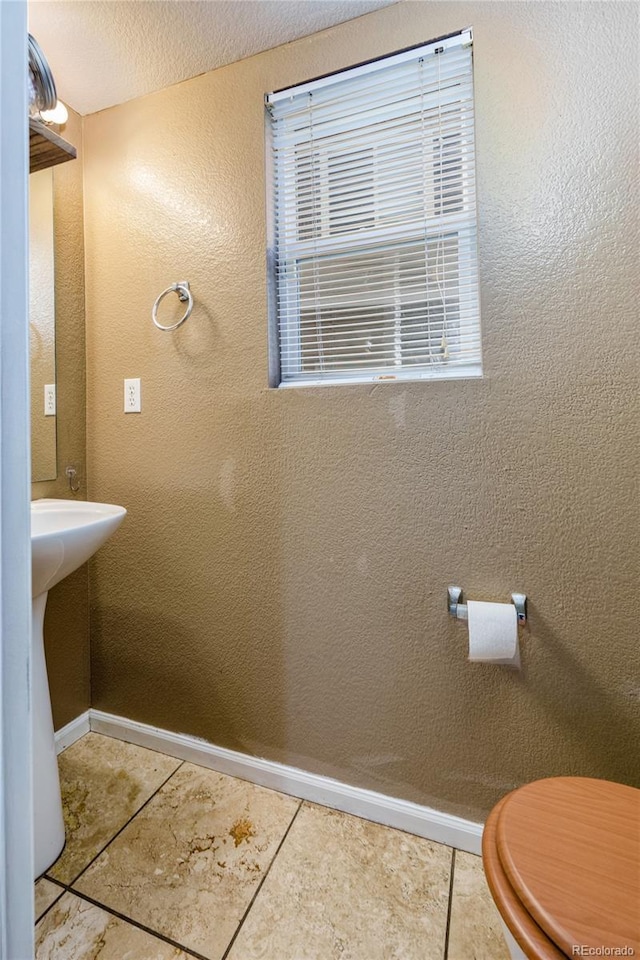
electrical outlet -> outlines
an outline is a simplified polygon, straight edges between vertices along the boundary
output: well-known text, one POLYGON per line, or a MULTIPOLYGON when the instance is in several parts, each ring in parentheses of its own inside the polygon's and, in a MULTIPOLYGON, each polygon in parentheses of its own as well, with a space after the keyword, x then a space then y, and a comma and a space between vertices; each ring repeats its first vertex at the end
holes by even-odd
POLYGON ((124 379, 124 413, 141 413, 141 383, 140 378, 131 378, 129 379, 124 379))
POLYGON ((56 384, 44 384, 44 416, 54 416, 56 413, 56 384))

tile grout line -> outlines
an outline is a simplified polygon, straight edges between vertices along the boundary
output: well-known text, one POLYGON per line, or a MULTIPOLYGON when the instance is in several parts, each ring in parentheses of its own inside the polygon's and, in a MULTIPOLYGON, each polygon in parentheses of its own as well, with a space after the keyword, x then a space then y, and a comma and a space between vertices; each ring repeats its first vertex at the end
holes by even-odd
POLYGON ((45 873, 41 875, 40 879, 46 879, 50 882, 60 887, 64 890, 68 889, 67 885, 53 877, 45 873))
POLYGON ((62 884, 50 878, 45 873, 39 877, 37 882, 45 878, 49 882, 50 882, 61 888, 62 891, 60 895, 36 918, 34 926, 37 926, 38 924, 59 900, 64 893, 67 892, 67 888, 62 884))
POLYGON ((96 900, 80 891, 72 889, 67 889, 66 892, 98 908, 124 922, 178 949, 189 956, 197 959, 195 960, 212 960, 202 954, 196 952, 180 943, 153 929, 148 927, 143 924, 96 900))
POLYGON ((180 949, 180 951, 199 960, 210 960, 202 955, 194 952, 175 941, 156 931, 149 928, 138 922, 131 919, 96 900, 78 891, 70 889, 59 881, 49 877, 45 874, 41 875, 61 889, 61 894, 43 912, 36 921, 37 926, 66 893, 91 904, 123 921, 160 940, 180 949))
POLYGON ((69 894, 92 904, 114 916, 129 924, 139 928, 145 932, 150 934, 157 938, 165 941, 171 945, 179 947, 183 952, 185 951, 197 958, 197 960, 209 960, 200 955, 189 951, 181 945, 167 937, 152 930, 105 905, 84 894, 79 891, 73 890, 59 881, 44 874, 42 876, 61 889, 61 894, 46 909, 38 918, 36 922, 36 926, 55 905, 57 904, 64 894, 69 894))
POLYGON ((456 849, 454 846, 452 850, 451 865, 449 887, 449 892, 447 908, 447 912, 444 947, 443 960, 448 960, 450 928, 452 905, 454 886, 455 865, 456 855, 456 849))
POLYGON ((269 874, 271 869, 277 858, 303 805, 304 801, 300 800, 299 804, 273 856, 238 925, 230 941, 220 960, 226 960, 253 906, 269 874))
MULTIPOLYGON (((125 830, 138 815, 154 798, 159 792, 182 767, 185 761, 182 761, 172 772, 156 789, 147 799, 123 825, 94 856, 76 876, 66 884, 62 881, 56 881, 69 890, 86 872, 104 852, 119 835, 125 830)), ((49 879, 56 879, 53 876, 49 879)))

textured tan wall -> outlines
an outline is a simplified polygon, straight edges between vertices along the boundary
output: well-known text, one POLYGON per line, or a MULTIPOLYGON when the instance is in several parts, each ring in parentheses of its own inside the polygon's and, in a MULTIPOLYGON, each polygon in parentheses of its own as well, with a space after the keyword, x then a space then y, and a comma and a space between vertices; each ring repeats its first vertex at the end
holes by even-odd
POLYGON ((434 3, 401 4, 90 117, 85 120, 88 366, 88 454, 91 497, 126 505, 130 516, 93 562, 91 588, 93 706, 466 815, 479 816, 506 790, 525 780, 556 774, 586 774, 632 781, 638 776, 638 627, 633 604, 638 578, 637 423, 637 9, 632 4, 434 3), (263 93, 470 25, 474 28, 485 379, 273 391, 267 385, 263 93), (465 662, 466 629, 446 615, 446 585, 459 582, 470 597, 506 600, 514 589, 529 594, 530 624, 522 641, 523 673, 465 662), (175 334, 160 333, 150 322, 152 300, 173 280, 189 279, 197 302, 192 319, 175 334), (122 414, 122 379, 142 377, 143 414, 122 414))
MULTIPOLYGON (((77 147, 78 158, 53 169, 54 201, 56 350, 57 390, 57 480, 32 484, 32 498, 51 497, 66 498, 71 496, 65 472, 66 465, 75 465, 81 481, 81 488, 76 497, 86 500, 86 407, 83 191, 82 118, 69 109, 69 120, 59 133, 77 147)), ((90 699, 88 570, 86 565, 50 591, 45 618, 45 644, 55 726, 59 728, 88 708, 90 699)))

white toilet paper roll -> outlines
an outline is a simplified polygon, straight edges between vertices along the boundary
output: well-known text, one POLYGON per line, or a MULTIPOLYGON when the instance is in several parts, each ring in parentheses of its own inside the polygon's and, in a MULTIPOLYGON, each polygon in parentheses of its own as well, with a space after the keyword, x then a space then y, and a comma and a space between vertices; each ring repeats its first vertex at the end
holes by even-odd
POLYGON ((518 666, 520 662, 519 656, 516 607, 511 603, 498 603, 474 601, 467 602, 468 614, 469 642, 469 661, 518 666))

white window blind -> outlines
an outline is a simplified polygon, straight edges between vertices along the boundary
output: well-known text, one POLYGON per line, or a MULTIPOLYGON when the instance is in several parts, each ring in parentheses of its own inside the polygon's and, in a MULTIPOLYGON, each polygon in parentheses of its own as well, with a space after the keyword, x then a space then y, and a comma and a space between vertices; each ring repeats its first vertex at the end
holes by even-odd
POLYGON ((359 382, 386 379, 474 376, 482 374, 476 242, 476 210, 471 32, 466 32, 268 96, 274 223, 273 268, 278 384, 359 382))

